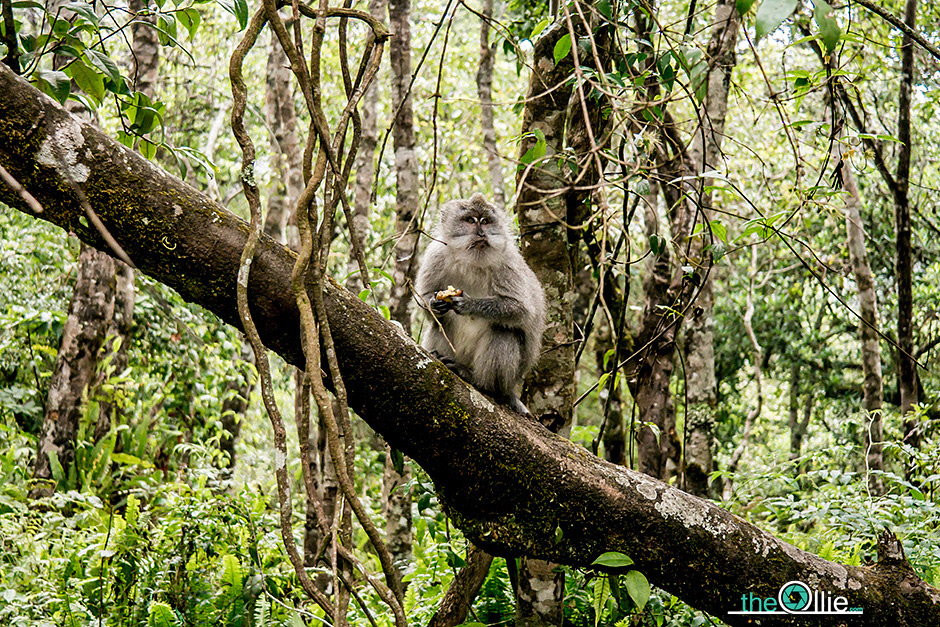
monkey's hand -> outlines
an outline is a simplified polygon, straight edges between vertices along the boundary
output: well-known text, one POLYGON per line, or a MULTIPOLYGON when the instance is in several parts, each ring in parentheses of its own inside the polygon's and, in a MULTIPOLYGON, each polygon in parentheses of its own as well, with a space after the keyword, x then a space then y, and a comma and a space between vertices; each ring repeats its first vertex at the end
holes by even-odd
POLYGON ((450 311, 453 311, 458 314, 462 312, 464 301, 464 297, 460 296, 455 296, 445 300, 440 300, 436 298, 432 298, 429 302, 429 307, 435 316, 440 317, 450 311))
POLYGON ((463 291, 452 286, 448 286, 447 290, 438 291, 430 300, 428 304, 432 312, 435 316, 440 317, 452 310, 460 314, 463 302, 463 291))

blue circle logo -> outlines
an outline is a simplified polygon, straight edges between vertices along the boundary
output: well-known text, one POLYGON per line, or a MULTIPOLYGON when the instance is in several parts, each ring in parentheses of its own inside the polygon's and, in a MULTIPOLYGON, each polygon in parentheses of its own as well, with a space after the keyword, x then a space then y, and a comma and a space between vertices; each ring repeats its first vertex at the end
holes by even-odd
POLYGON ((778 595, 778 600, 782 608, 789 613, 795 613, 804 611, 809 607, 811 599, 811 592, 809 586, 800 581, 792 581, 783 585, 780 589, 778 595))

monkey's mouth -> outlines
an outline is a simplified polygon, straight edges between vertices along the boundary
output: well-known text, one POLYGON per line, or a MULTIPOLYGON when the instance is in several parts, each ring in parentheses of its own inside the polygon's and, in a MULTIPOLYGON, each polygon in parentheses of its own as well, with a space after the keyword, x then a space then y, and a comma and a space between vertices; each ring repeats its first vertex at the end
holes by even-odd
POLYGON ((467 249, 481 249, 485 248, 489 246, 489 241, 485 238, 477 238, 470 242, 467 249))

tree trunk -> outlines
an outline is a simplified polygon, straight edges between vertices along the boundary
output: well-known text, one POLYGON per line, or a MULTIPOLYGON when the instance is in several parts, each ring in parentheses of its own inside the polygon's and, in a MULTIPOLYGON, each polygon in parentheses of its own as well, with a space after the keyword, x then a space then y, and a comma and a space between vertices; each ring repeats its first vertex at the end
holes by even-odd
MULTIPOLYGON (((369 219, 372 202, 372 188, 375 175, 375 164, 378 135, 377 113, 379 101, 380 81, 374 80, 362 98, 360 109, 361 128, 359 149, 355 160, 355 178, 353 198, 353 214, 351 231, 357 234, 360 242, 365 245, 370 227, 369 219)), ((347 264, 347 272, 349 276, 348 287, 357 292, 365 287, 358 273, 359 268, 355 257, 351 250, 347 264)), ((386 12, 386 0, 369 0, 369 14, 382 17, 386 12)))
MULTIPOLYGON (((695 303, 695 311, 686 324, 684 347, 686 351, 686 390, 687 402, 685 422, 686 446, 684 457, 683 488, 694 494, 705 496, 709 493, 708 480, 713 467, 712 454, 717 394, 714 359, 713 278, 708 276, 695 303)), ((714 170, 723 170, 721 150, 731 77, 736 61, 735 51, 740 23, 740 16, 733 0, 721 0, 716 7, 713 27, 705 58, 710 68, 705 79, 706 92, 700 114, 701 125, 694 135, 690 156, 697 168, 700 202, 705 220, 712 220, 713 193, 708 188, 714 181, 704 173, 714 170)), ((696 238, 700 248, 709 242, 710 230, 705 229, 706 237, 696 238)))
MULTIPOLYGON (((913 405, 918 402, 917 376, 914 358, 913 323, 911 223, 909 200, 910 169, 912 148, 911 125, 911 103, 914 67, 914 56, 913 41, 909 34, 903 34, 901 50, 901 77, 898 100, 898 138, 900 146, 895 180, 896 184, 894 192, 896 236, 896 272, 898 307, 897 326, 899 348, 898 353, 901 411, 902 415, 906 416, 904 426, 904 441, 914 446, 919 446, 919 426, 914 418, 909 416, 913 405)), ((912 28, 916 25, 917 0, 906 0, 904 20, 906 25, 912 28)))
MULTIPOLYGON (((49 386, 33 475, 34 480, 47 480, 53 476, 53 468, 57 465, 67 474, 74 459, 74 447, 82 412, 85 391, 94 378, 100 350, 110 321, 114 312, 114 295, 115 267, 110 255, 83 244, 78 263, 78 273, 66 320, 58 353, 49 386)), ((33 498, 51 495, 55 485, 41 481, 30 493, 33 498)))
POLYGON ((393 138, 396 179, 396 220, 395 263, 393 271, 393 283, 389 305, 392 319, 398 321, 407 333, 411 332, 410 308, 412 285, 418 263, 417 255, 418 235, 416 222, 419 201, 417 183, 418 168, 412 99, 409 87, 411 78, 410 0, 389 0, 388 5, 390 26, 393 36, 389 45, 389 54, 392 73, 392 89, 393 105, 399 109, 394 123, 393 138))
POLYGON ((471 544, 467 550, 465 566, 458 572, 444 596, 437 610, 429 623, 427 627, 455 627, 464 623, 474 600, 488 575, 494 557, 482 549, 471 544))
POLYGON ((494 12, 494 0, 483 0, 481 11, 480 40, 480 55, 478 69, 476 75, 477 91, 481 108, 481 122, 483 138, 483 148, 486 155, 491 182, 493 203, 501 208, 505 208, 506 202, 504 189, 505 185, 500 157, 497 147, 496 134, 494 124, 492 89, 494 58, 496 51, 496 44, 489 44, 489 21, 492 17, 494 12))
MULTIPOLYGON (((419 201, 417 185, 418 168, 412 100, 410 89, 411 71, 410 0, 388 0, 390 28, 394 35, 389 46, 390 63, 392 72, 392 87, 393 105, 398 107, 393 134, 396 180, 396 226, 395 261, 389 306, 392 319, 398 322, 407 334, 411 333, 411 317, 412 285, 418 266, 417 252, 418 236, 416 221, 419 201)), ((406 464, 398 473, 392 462, 391 450, 387 450, 384 473, 383 488, 387 498, 384 504, 386 520, 386 536, 389 548, 401 574, 403 566, 412 560, 412 531, 411 496, 402 487, 410 481, 410 472, 406 464)))
MULTIPOLYGON (((517 179, 516 211, 520 227, 522 253, 545 290, 547 309, 541 358, 527 378, 524 388, 524 402, 539 422, 552 431, 567 437, 573 416, 575 357, 572 303, 576 297, 573 281, 573 266, 567 225, 568 207, 564 193, 546 193, 545 190, 564 189, 567 176, 555 155, 564 154, 566 120, 572 88, 565 82, 572 69, 570 56, 556 64, 553 57, 554 44, 568 29, 556 21, 536 42, 522 126, 523 135, 538 130, 545 136, 545 157, 520 173, 517 179)), ((520 566, 516 596, 516 626, 560 625, 563 613, 561 602, 565 576, 550 563, 541 560, 524 558, 520 566)), ((520 145, 520 155, 524 155, 535 143, 535 137, 529 137, 520 145)))
POLYGON ((153 12, 143 15, 136 15, 148 7, 148 0, 129 0, 129 9, 135 14, 135 22, 131 25, 132 37, 132 57, 134 88, 139 91, 149 96, 153 96, 158 78, 159 48, 158 32, 156 28, 157 16, 153 12))
MULTIPOLYGON (((909 627, 940 624, 940 592, 916 578, 896 544, 873 565, 855 566, 831 563, 779 540, 709 502, 626 468, 615 466, 550 433, 536 423, 493 404, 429 356, 353 294, 329 281, 324 284, 324 298, 350 403, 369 424, 426 470, 454 523, 476 544, 494 555, 526 555, 582 567, 607 550, 628 554, 652 583, 732 625, 750 624, 751 618, 726 613, 740 608, 742 589, 763 596, 775 595, 784 582, 809 581, 816 590, 846 597, 849 605, 865 608, 853 625, 909 627)), ((74 192, 62 187, 59 161, 48 158, 51 145, 57 145, 72 168, 83 173, 82 187, 105 225, 142 270, 232 324, 239 325, 234 294, 240 257, 247 235, 246 224, 203 195, 76 118, 0 65, 0 163, 37 198, 44 210, 38 217, 71 231, 95 246, 107 247, 98 232, 83 223, 84 211, 74 192)), ((265 236, 261 239, 248 284, 252 309, 266 345, 294 364, 303 364, 296 303, 289 286, 294 255, 265 236)), ((29 213, 29 206, 15 191, 0 185, 0 200, 29 213)), ((845 617, 819 617, 818 625, 844 624, 845 617)))
MULTIPOLYGON (((869 487, 874 495, 881 495, 884 491, 883 479, 877 473, 883 470, 882 447, 882 424, 883 384, 880 345, 878 331, 877 297, 873 274, 867 257, 865 229, 860 210, 862 201, 855 177, 852 164, 843 159, 839 133, 833 142, 832 161, 838 166, 844 190, 847 240, 850 262, 858 291, 860 323, 861 357, 863 375, 862 392, 863 399, 862 404, 866 414, 866 461, 869 487)), ((841 128, 841 120, 836 123, 841 128)))
POLYGON ((276 240, 296 248, 298 236, 295 227, 291 227, 289 223, 294 204, 304 188, 301 153, 298 134, 298 121, 293 96, 293 77, 287 56, 276 37, 272 36, 267 60, 266 73, 265 116, 271 132, 271 148, 279 178, 276 184, 276 192, 271 194, 263 230, 276 240))

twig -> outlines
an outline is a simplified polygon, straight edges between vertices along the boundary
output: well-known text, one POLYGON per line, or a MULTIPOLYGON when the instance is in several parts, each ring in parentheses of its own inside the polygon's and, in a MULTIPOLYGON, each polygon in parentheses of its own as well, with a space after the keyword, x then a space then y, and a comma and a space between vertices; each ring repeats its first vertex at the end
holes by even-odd
POLYGON ((18 194, 34 213, 42 213, 43 209, 41 205, 25 188, 20 182, 16 179, 0 164, 0 177, 12 190, 18 194))

